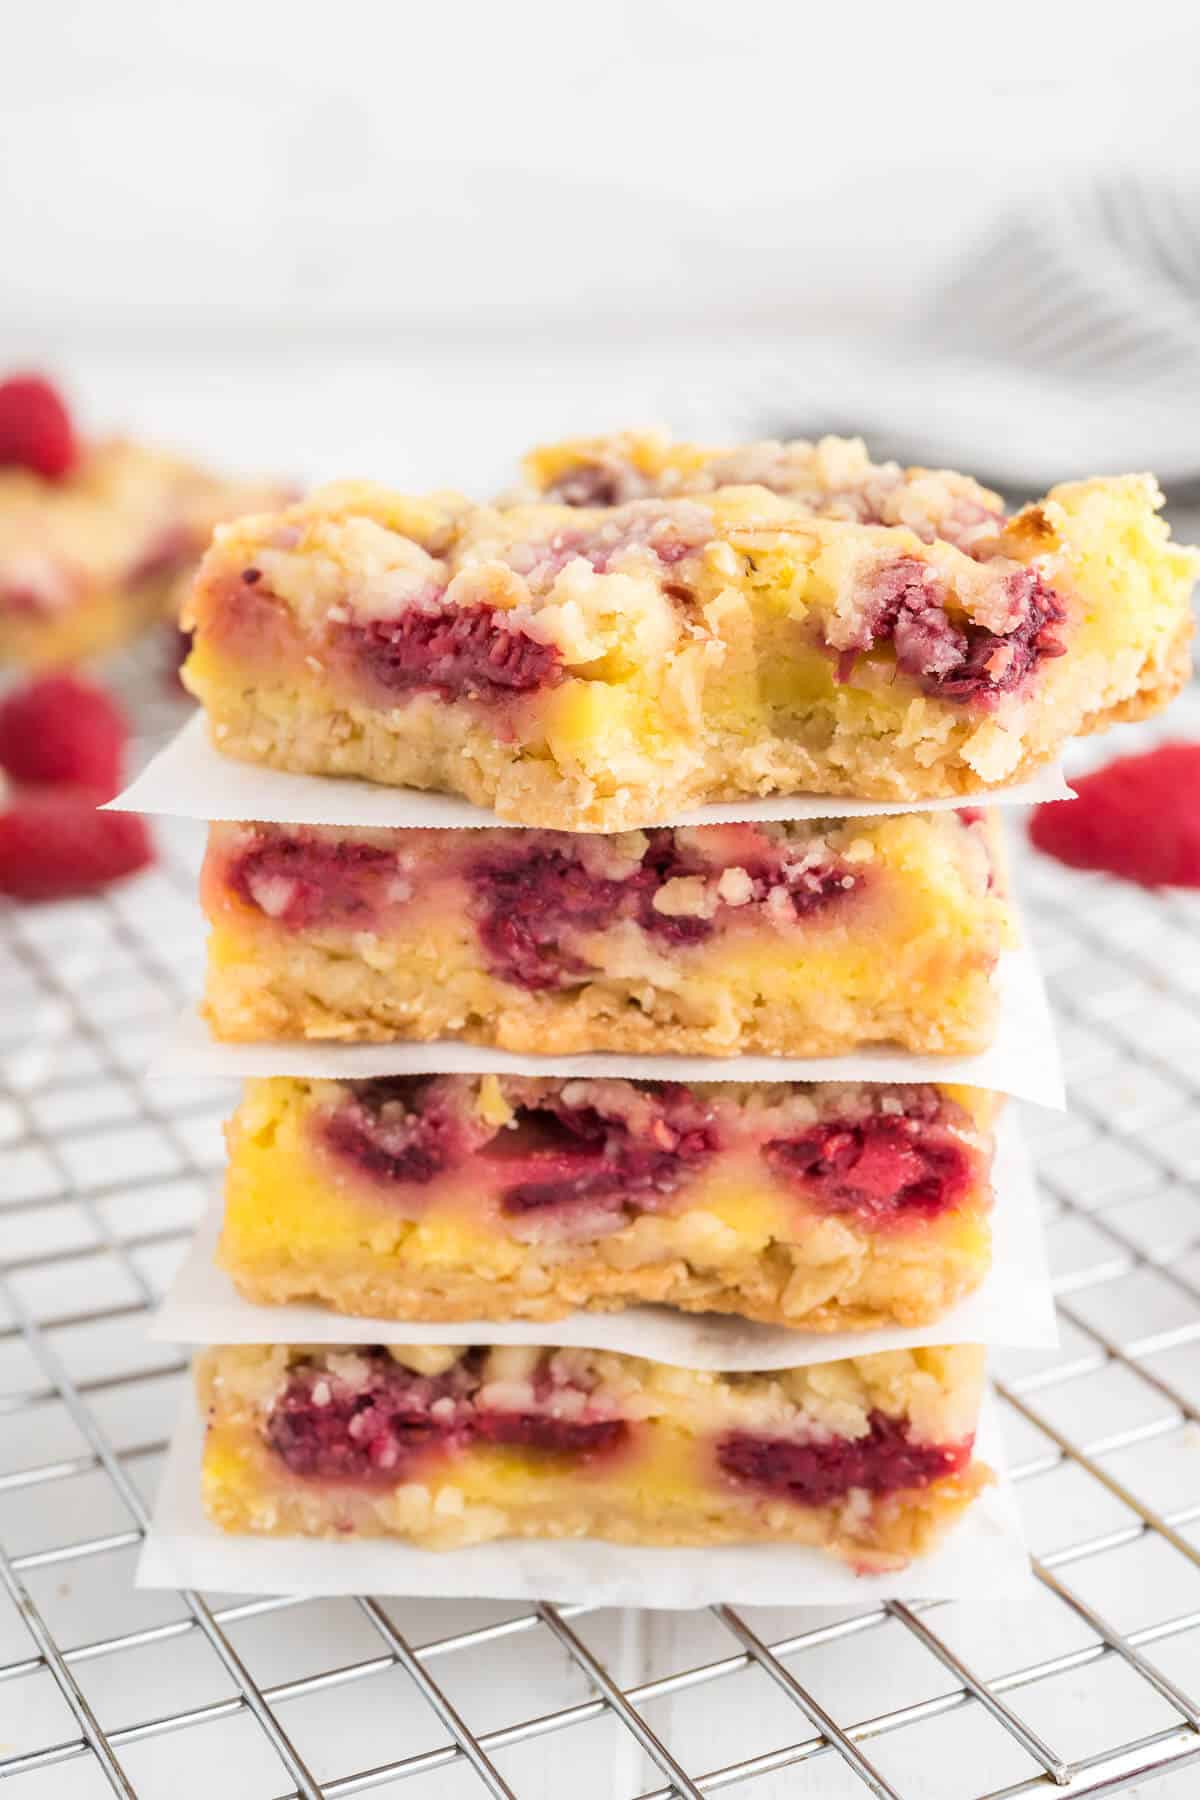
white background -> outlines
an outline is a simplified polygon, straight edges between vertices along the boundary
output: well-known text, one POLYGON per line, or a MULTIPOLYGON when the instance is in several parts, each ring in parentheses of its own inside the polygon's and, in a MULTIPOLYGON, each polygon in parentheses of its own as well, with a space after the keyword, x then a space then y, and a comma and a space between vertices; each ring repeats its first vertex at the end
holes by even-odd
POLYGON ((804 417, 803 389, 831 331, 875 335, 917 308, 1001 209, 1103 169, 1192 169, 1200 22, 1188 3, 1138 8, 1022 0, 999 11, 953 4, 820 6, 703 0, 393 4, 209 0, 202 6, 52 1, 8 11, 0 78, 0 361, 45 362, 65 374, 88 425, 135 428, 242 466, 484 486, 503 475, 515 450, 537 435, 646 420, 694 430, 858 422, 804 417))

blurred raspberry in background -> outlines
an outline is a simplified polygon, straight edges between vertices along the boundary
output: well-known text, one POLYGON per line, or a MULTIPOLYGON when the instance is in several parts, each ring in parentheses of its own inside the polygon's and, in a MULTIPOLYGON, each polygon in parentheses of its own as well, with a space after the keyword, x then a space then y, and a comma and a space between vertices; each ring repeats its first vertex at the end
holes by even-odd
POLYGON ((92 892, 148 866, 154 859, 154 846, 144 820, 134 815, 98 811, 120 786, 129 731, 122 711, 104 689, 67 673, 48 676, 14 690, 0 705, 0 767, 6 780, 0 820, 0 894, 23 900, 53 900, 92 892))
POLYGON ((1074 868, 1106 872, 1146 886, 1200 887, 1200 743, 1171 742, 1144 753, 1119 758, 1094 773, 1075 780, 1077 799, 1044 805, 1034 810, 1029 829, 1035 847, 1074 868))

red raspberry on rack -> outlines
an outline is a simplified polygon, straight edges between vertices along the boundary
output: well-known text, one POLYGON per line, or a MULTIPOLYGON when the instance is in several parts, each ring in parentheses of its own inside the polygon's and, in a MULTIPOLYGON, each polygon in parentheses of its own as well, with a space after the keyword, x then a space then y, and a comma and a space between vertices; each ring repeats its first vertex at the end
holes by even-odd
POLYGON ((1200 745, 1174 741, 1142 754, 1123 757, 1074 782, 1078 798, 1035 808, 1030 825, 1030 837, 1037 848, 1072 867, 1106 872, 1146 886, 1200 887, 1200 745))
POLYGON ((16 782, 36 784, 72 784, 93 790, 107 800, 119 789, 129 728, 120 708, 103 689, 69 674, 44 677, 14 691, 0 705, 0 767, 16 782))
POLYGON ((7 810, 0 811, 0 893, 22 900, 54 900, 94 892, 149 865, 154 859, 153 845, 144 820, 137 815, 97 811, 97 804, 105 797, 81 788, 38 787, 14 790, 7 810))
POLYGON ((56 389, 41 376, 24 373, 0 382, 0 465, 15 465, 27 468, 48 479, 58 479, 69 473, 78 461, 79 446, 69 412, 56 389))

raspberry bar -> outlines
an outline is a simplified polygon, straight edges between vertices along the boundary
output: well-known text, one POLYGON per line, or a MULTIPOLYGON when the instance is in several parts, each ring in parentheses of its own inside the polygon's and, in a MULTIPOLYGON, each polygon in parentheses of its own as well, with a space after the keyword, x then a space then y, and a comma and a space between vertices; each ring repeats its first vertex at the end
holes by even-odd
POLYGON ((989 494, 964 478, 871 466, 859 446, 828 441, 820 447, 753 447, 724 459, 685 447, 643 475, 631 454, 611 480, 576 450, 538 465, 553 498, 482 508, 449 494, 415 502, 366 485, 342 484, 281 513, 241 521, 216 535, 190 603, 196 639, 184 679, 206 706, 216 746, 233 756, 293 771, 348 775, 457 793, 525 826, 610 831, 666 822, 696 803, 799 791, 911 801, 974 792, 1030 774, 1076 733, 1160 708, 1186 677, 1196 554, 1172 545, 1148 475, 1065 484, 1006 521, 989 494), (690 472, 677 484, 672 456, 690 472))
POLYGON ((458 830, 356 829, 224 824, 213 827, 200 887, 211 925, 205 1012, 223 1039, 428 1040, 453 1037, 516 1051, 829 1055, 881 1041, 919 1052, 974 1052, 988 1043, 997 1003, 991 973, 1009 933, 1009 909, 996 878, 989 816, 981 810, 781 824, 662 828, 616 835, 564 834, 503 827, 458 830))
POLYGON ((993 1095, 986 1091, 924 1085, 679 1083, 444 1075, 345 1082, 278 1079, 252 1083, 230 1126, 225 1222, 218 1258, 248 1300, 267 1303, 319 1299, 344 1314, 428 1320, 557 1319, 579 1306, 617 1309, 640 1301, 728 1314, 812 1331, 930 1323, 981 1280, 989 1266, 993 1095))
POLYGON ((631 1544, 696 1545, 771 1542, 821 1547, 863 1570, 896 1569, 931 1547, 991 1477, 972 1454, 983 1380, 983 1352, 973 1346, 886 1353, 778 1372, 730 1375, 699 1373, 602 1351, 497 1347, 218 1347, 199 1358, 198 1387, 207 1422, 202 1493, 209 1516, 226 1531, 337 1537, 397 1537, 436 1550, 503 1538, 603 1538, 631 1544))
MULTIPOLYGON (((68 439, 69 458, 54 475, 0 460, 0 617, 0 663, 40 666, 69 661, 114 647, 169 615, 181 596, 181 578, 196 565, 217 523, 248 510, 286 503, 290 493, 283 487, 225 481, 187 462, 132 443, 111 441, 77 445, 68 439)), ((5 390, 29 383, 0 384, 0 438, 2 434, 5 390)))

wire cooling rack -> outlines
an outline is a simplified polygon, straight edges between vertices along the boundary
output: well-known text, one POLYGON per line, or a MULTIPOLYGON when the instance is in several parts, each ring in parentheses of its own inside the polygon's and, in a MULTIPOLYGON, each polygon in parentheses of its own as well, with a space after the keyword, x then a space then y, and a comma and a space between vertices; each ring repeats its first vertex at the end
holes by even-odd
MULTIPOLYGON (((1035 1559, 1035 1580, 1000 1603, 637 1614, 548 1605, 137 1593, 131 1578, 170 1423, 187 1379, 182 1359, 144 1331, 218 1169, 228 1090, 213 1084, 147 1084, 143 1064, 159 1032, 198 979, 201 935, 193 894, 200 835, 194 826, 159 824, 160 869, 96 901, 0 912, 0 1773, 25 1800, 86 1800, 109 1794, 254 1800, 375 1793, 467 1800, 473 1795, 659 1800, 719 1793, 916 1800, 1014 1800, 1019 1795, 1195 1794, 1200 1776, 1200 895, 1159 898, 1029 857, 1023 885, 1062 1025, 1073 1111, 1030 1115, 1058 1282, 1062 1348, 997 1358, 1002 1416, 1035 1559)), ((162 694, 150 732, 176 710, 162 694)))

